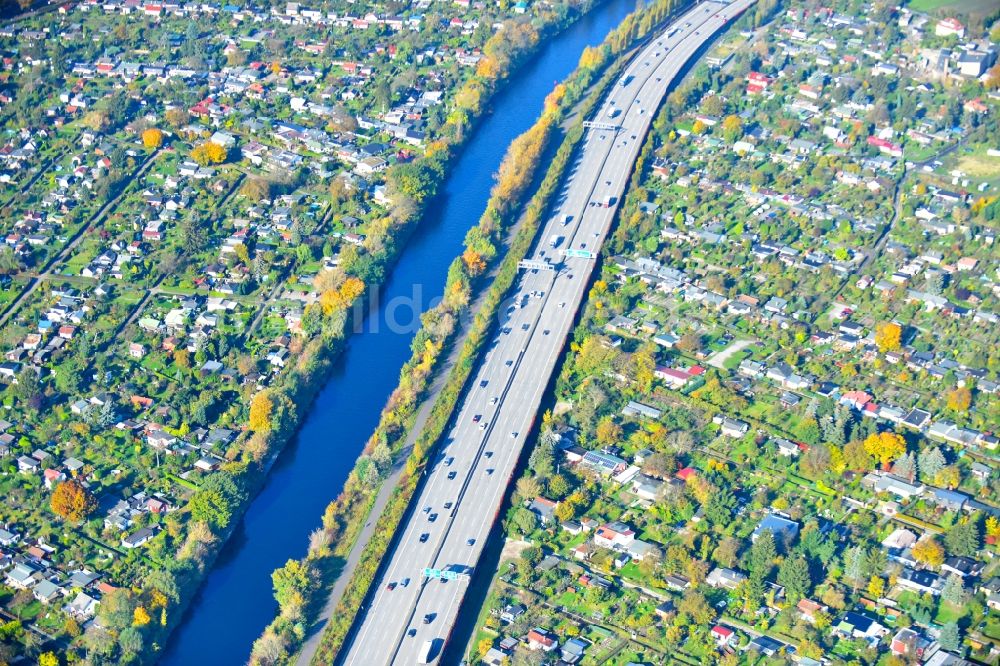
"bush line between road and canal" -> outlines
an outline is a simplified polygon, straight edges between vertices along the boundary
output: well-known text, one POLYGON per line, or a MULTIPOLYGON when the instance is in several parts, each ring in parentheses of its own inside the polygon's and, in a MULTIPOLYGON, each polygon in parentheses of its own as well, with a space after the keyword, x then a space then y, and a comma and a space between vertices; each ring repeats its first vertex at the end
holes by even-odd
MULTIPOLYGON (((530 209, 523 225, 518 232, 474 321, 454 367, 432 408, 430 416, 407 461, 407 472, 393 492, 392 498, 377 522, 372 539, 367 545, 334 617, 324 632, 324 640, 314 660, 318 663, 327 663, 336 655, 352 624, 358 608, 370 589, 371 583, 417 487, 420 478, 417 472, 426 465, 431 448, 444 432, 464 386, 470 376, 480 349, 492 326, 492 320, 517 273, 517 264, 532 245, 543 207, 537 206, 533 215, 530 209)), ((581 134, 579 128, 574 128, 566 137, 550 172, 564 169, 581 134)), ((547 122, 546 135, 551 129, 551 123, 547 122)))
MULTIPOLYGON (((568 132, 536 194, 526 208, 524 221, 501 264, 453 368, 407 461, 406 470, 381 516, 341 599, 323 635, 314 663, 332 662, 345 639, 419 482, 418 472, 426 463, 429 451, 445 430, 499 305, 517 275, 517 265, 533 244, 539 223, 583 133, 581 120, 590 116, 616 77, 624 57, 609 66, 612 54, 618 56, 643 39, 675 9, 672 2, 662 0, 643 11, 630 14, 600 47, 585 50, 578 70, 548 98, 542 120, 515 141, 500 168, 496 187, 478 226, 470 230, 463 255, 451 264, 443 304, 421 317, 424 325, 413 342, 414 355, 401 372, 401 384, 389 399, 381 421, 343 491, 324 513, 324 526, 314 534, 309 554, 302 561, 291 560, 274 574, 277 598, 285 596, 284 584, 289 573, 303 572, 299 594, 305 607, 315 609, 318 593, 309 586, 328 558, 342 558, 350 551, 369 511, 355 511, 362 503, 370 507, 380 488, 378 483, 362 484, 357 482, 363 475, 378 471, 377 446, 399 455, 398 445, 405 441, 417 409, 444 349, 453 341, 458 315, 467 311, 471 286, 495 257, 506 225, 512 223, 517 201, 532 180, 535 159, 524 162, 525 155, 540 156, 557 119, 566 115, 592 86, 594 77, 609 69, 580 108, 574 127, 568 132), (463 297, 457 310, 448 297, 460 287, 463 297), (329 543, 339 541, 332 551, 329 543)), ((283 611, 256 642, 252 662, 279 663, 286 659, 291 646, 305 635, 301 619, 283 611)))

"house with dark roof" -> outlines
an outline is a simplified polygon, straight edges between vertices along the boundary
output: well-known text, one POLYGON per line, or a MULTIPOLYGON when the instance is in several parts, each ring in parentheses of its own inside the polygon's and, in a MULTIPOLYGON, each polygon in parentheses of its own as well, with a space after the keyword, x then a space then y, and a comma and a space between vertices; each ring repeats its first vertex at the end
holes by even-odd
POLYGON ((852 611, 848 611, 841 617, 839 622, 835 625, 834 632, 849 638, 865 638, 869 639, 878 638, 888 633, 888 629, 869 616, 852 611))
POLYGON ((553 518, 555 508, 558 506, 558 502, 540 496, 537 497, 529 504, 528 509, 537 516, 543 525, 547 525, 553 518))
POLYGON ((980 575, 984 568, 984 564, 970 557, 962 556, 954 556, 944 560, 941 567, 942 574, 949 573, 957 574, 962 577, 976 577, 980 575))
POLYGON ((935 573, 927 570, 918 570, 906 568, 902 571, 897 578, 897 585, 916 592, 922 594, 926 593, 935 596, 939 595, 944 585, 943 579, 935 573))

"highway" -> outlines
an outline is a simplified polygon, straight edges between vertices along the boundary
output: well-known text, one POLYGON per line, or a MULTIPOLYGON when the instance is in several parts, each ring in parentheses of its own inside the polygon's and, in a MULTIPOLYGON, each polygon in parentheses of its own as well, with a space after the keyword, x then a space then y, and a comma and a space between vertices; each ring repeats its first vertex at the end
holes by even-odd
POLYGON ((609 229, 647 131, 668 88, 706 41, 755 1, 737 0, 731 3, 707 2, 695 6, 672 24, 634 58, 604 100, 568 174, 550 219, 541 229, 527 269, 523 270, 500 326, 461 403, 457 417, 429 468, 422 488, 414 498, 413 513, 375 586, 375 592, 349 645, 342 651, 339 662, 352 666, 436 663, 455 623, 468 583, 497 515, 546 388, 584 297, 596 257, 609 229), (424 568, 458 574, 454 580, 423 576, 424 568), (421 652, 428 641, 434 644, 429 661, 421 662, 421 652))

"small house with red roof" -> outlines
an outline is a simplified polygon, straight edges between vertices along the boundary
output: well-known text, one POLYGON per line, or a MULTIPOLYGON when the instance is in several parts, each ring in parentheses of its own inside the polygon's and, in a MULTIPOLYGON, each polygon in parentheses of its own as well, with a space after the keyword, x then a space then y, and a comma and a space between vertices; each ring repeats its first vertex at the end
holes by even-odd
POLYGON ((711 634, 720 648, 729 646, 735 635, 735 633, 732 629, 720 625, 716 625, 711 629, 711 634))
POLYGON ((955 36, 961 39, 965 37, 965 28, 963 24, 955 18, 949 17, 938 22, 935 27, 935 35, 940 37, 955 36))
POLYGON ((678 471, 675 476, 679 479, 685 482, 690 478, 696 475, 696 470, 691 467, 685 467, 678 471))
POLYGON ((535 651, 541 650, 545 652, 550 652, 556 649, 559 645, 559 641, 552 632, 541 628, 534 628, 527 633, 528 650, 535 651))
POLYGON ((596 531, 594 537, 594 543, 598 546, 609 548, 626 548, 635 539, 635 532, 627 525, 620 521, 614 521, 600 526, 596 531))

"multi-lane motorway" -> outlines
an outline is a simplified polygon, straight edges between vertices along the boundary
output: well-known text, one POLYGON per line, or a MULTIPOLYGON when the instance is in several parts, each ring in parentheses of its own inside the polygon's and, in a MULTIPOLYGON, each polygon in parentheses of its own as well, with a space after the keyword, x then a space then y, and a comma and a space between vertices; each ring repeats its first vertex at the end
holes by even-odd
POLYGON ((351 666, 429 663, 437 661, 454 624, 472 573, 491 529, 559 355, 570 332, 576 311, 583 300, 594 260, 585 255, 600 251, 644 138, 665 93, 703 44, 755 1, 737 0, 733 2, 703 2, 684 14, 634 58, 604 100, 582 144, 551 217, 541 232, 528 266, 517 284, 512 304, 502 315, 503 321, 460 406, 460 411, 414 502, 414 511, 376 584, 376 591, 350 644, 342 654, 341 662, 351 666), (424 569, 458 573, 458 578, 424 577, 424 569), (433 646, 428 660, 424 658, 428 642, 433 646))

